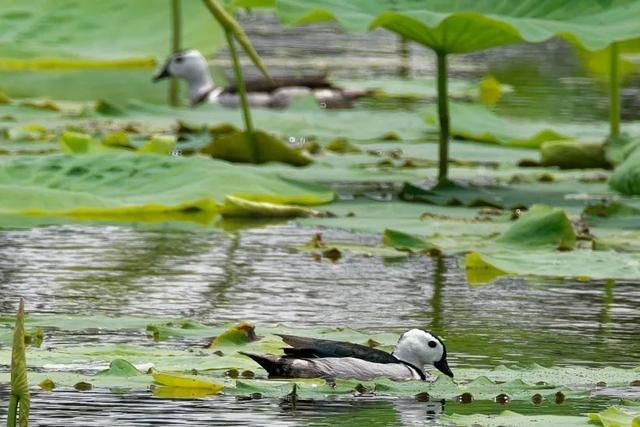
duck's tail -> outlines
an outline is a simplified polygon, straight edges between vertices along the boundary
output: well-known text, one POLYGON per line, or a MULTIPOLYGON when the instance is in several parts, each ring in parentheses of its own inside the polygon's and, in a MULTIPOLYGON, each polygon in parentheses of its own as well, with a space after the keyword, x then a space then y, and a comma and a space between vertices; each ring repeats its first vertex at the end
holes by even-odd
POLYGON ((279 356, 271 355, 259 355, 240 351, 239 353, 250 358, 260 365, 264 369, 266 370, 270 377, 289 377, 291 374, 291 370, 290 361, 279 356))

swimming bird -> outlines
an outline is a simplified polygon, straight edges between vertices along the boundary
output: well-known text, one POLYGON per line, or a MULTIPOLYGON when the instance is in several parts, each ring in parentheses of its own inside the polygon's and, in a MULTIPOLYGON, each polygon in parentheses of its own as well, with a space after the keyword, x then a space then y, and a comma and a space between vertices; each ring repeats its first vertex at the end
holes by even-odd
POLYGON ((448 365, 446 347, 440 339, 428 332, 418 329, 412 329, 401 335, 393 353, 389 353, 362 345, 345 342, 277 334, 291 347, 283 349, 285 354, 281 356, 271 355, 259 355, 251 353, 239 352, 254 360, 268 372, 269 377, 284 378, 321 378, 330 379, 345 378, 363 380, 369 380, 379 377, 384 377, 394 380, 426 380, 424 369, 425 365, 432 365, 450 378, 454 375, 448 365))
POLYGON ((183 79, 187 82, 189 89, 189 96, 191 107, 206 101, 212 101, 222 93, 223 89, 215 86, 209 73, 207 61, 199 51, 191 49, 176 52, 169 56, 164 65, 154 76, 153 80, 156 81, 171 77, 177 77, 183 79))
MULTIPOLYGON (((239 96, 235 93, 228 93, 223 88, 215 86, 211 77, 206 59, 198 50, 190 49, 176 52, 169 56, 161 69, 154 75, 153 80, 157 81, 171 77, 175 77, 185 80, 189 88, 189 95, 190 105, 193 107, 206 102, 212 103, 217 102, 223 105, 233 107, 239 106, 239 96)), ((248 103, 253 106, 262 107, 285 108, 293 99, 305 96, 314 96, 319 104, 324 108, 347 107, 357 98, 369 95, 368 91, 345 90, 337 88, 317 88, 313 89, 303 86, 289 86, 280 87, 267 91, 251 92, 247 93, 248 103)))

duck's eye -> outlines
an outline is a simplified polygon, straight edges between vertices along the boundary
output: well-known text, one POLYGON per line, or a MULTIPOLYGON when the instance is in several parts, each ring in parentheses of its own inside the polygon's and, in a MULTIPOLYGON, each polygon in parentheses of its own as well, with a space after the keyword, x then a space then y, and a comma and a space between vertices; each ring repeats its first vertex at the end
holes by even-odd
POLYGON ((175 62, 180 63, 183 61, 183 57, 179 56, 175 58, 175 62))
POLYGON ((428 346, 432 348, 435 348, 437 346, 437 342, 435 341, 429 341, 428 346))

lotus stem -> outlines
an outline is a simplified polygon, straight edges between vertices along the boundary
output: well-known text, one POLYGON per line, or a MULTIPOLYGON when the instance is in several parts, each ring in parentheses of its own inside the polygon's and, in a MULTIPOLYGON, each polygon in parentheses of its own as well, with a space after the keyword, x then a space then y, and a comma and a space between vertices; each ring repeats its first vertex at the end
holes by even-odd
MULTIPOLYGON (((172 31, 172 52, 175 53, 181 49, 182 18, 181 15, 181 5, 180 0, 171 0, 171 9, 172 31)), ((170 81, 169 90, 169 104, 174 107, 179 105, 179 81, 176 77, 172 77, 170 81)))
POLYGON ((399 76, 402 78, 408 78, 410 75, 410 59, 409 42, 406 37, 400 36, 399 41, 399 51, 400 59, 399 76))
POLYGON ((11 389, 7 419, 7 426, 12 427, 18 422, 20 426, 27 426, 28 422, 30 397, 27 376, 24 322, 24 301, 20 299, 13 336, 11 363, 11 389), (19 413, 19 422, 18 419, 18 411, 19 413))
POLYGON ((610 47, 610 68, 609 72, 610 76, 609 87, 610 107, 609 111, 610 121, 610 139, 618 138, 620 134, 620 116, 621 112, 620 105, 620 80, 619 63, 620 59, 619 44, 618 42, 613 42, 610 47))
POLYGON ((246 90, 246 87, 242 72, 237 50, 235 46, 232 34, 229 30, 225 29, 225 33, 230 53, 232 60, 237 90, 240 100, 240 104, 242 111, 246 134, 250 144, 252 153, 252 163, 261 163, 260 147, 255 136, 246 90))
POLYGON ((439 117, 439 158, 438 185, 445 184, 448 182, 448 149, 450 130, 450 122, 448 96, 447 54, 443 52, 436 52, 437 58, 438 115, 439 117))
POLYGON ((205 5, 217 21, 224 29, 232 34, 244 50, 247 55, 262 74, 271 82, 273 82, 263 63, 261 58, 255 50, 248 37, 243 29, 230 12, 225 9, 217 0, 203 0, 205 5))
POLYGON ((17 413, 19 399, 18 396, 11 394, 9 400, 9 404, 7 418, 7 427, 16 427, 17 423, 18 414, 17 413))

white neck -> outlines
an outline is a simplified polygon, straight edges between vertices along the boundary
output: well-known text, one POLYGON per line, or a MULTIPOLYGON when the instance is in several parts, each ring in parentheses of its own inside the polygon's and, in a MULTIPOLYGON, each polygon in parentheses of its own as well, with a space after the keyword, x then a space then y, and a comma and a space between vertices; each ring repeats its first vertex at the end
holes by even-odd
POLYGON ((397 349, 393 352, 393 356, 399 360, 410 364, 421 370, 424 370, 424 365, 416 353, 406 347, 396 348, 397 349))
POLYGON ((188 79, 185 79, 189 87, 189 97, 192 104, 204 97, 214 89, 214 85, 212 79, 208 73, 203 73, 197 76, 192 76, 188 79))

